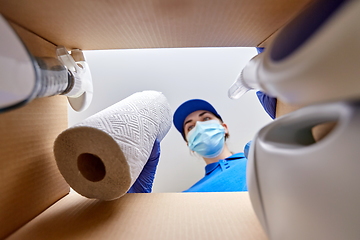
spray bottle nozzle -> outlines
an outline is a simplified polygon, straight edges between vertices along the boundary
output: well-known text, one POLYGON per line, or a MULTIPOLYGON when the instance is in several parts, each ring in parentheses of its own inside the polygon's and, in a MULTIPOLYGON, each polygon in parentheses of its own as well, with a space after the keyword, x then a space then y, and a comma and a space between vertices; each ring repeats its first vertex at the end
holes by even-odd
POLYGON ((254 56, 248 63, 238 76, 236 80, 231 86, 228 91, 228 94, 229 98, 234 99, 238 99, 250 90, 255 89, 262 90, 262 85, 261 87, 260 81, 258 77, 258 67, 262 60, 262 58, 261 54, 254 56))
POLYGON ((234 83, 231 86, 228 91, 228 94, 229 98, 234 99, 238 99, 244 95, 247 92, 253 88, 248 87, 243 81, 242 74, 244 72, 241 72, 234 83))

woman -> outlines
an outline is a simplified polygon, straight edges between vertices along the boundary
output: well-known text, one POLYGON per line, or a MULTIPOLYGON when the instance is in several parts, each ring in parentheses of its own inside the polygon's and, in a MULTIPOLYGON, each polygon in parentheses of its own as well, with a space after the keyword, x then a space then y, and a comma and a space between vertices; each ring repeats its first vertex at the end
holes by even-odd
MULTIPOLYGON (((228 149, 225 140, 229 135, 227 127, 223 122, 221 117, 209 103, 203 100, 195 99, 183 103, 176 111, 173 118, 174 124, 178 131, 180 132, 190 148, 201 155, 204 154, 203 158, 206 163, 205 171, 206 173, 204 177, 187 191, 247 191, 246 182, 246 159, 243 153, 232 154, 228 149), (220 133, 211 136, 215 132, 219 132, 219 128, 212 133, 209 129, 202 131, 206 134, 202 136, 200 129, 207 129, 199 123, 200 127, 198 127, 197 134, 193 135, 190 146, 187 138, 191 130, 196 127, 196 122, 206 122, 212 118, 220 122, 220 124, 224 129, 226 135, 222 139, 223 133, 220 127, 220 133), (209 138, 208 142, 218 143, 217 147, 208 147, 202 140, 205 138, 209 138), (219 151, 222 146, 222 150, 218 156, 212 157, 206 154, 207 151, 216 153, 215 148, 219 151), (205 114, 200 116, 193 112, 200 111, 207 112, 211 115, 205 114), (184 129, 184 123, 190 121, 186 127, 184 129), (201 137, 194 138, 200 134, 201 137)), ((151 154, 147 163, 138 178, 129 191, 130 193, 143 192, 151 192, 157 166, 159 161, 160 153, 160 143, 156 140, 151 154)), ((258 90, 257 96, 264 109, 273 120, 275 117, 277 99, 271 97, 258 90)), ((245 155, 247 155, 251 142, 251 140, 244 148, 245 155)), ((264 51, 264 48, 257 48, 258 54, 264 51)))
POLYGON ((173 117, 173 121, 176 128, 181 134, 184 139, 191 150, 202 156, 206 164, 204 177, 184 192, 212 192, 235 191, 247 191, 246 178, 246 168, 247 160, 242 152, 234 154, 230 152, 225 142, 226 138, 230 135, 226 124, 223 121, 221 117, 210 103, 200 99, 192 99, 181 104, 175 112, 173 117))

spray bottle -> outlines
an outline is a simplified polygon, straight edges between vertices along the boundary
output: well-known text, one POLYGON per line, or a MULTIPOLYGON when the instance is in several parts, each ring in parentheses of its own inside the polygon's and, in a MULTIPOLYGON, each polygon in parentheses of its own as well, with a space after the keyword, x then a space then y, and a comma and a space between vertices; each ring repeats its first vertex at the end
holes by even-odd
POLYGON ((68 100, 73 109, 77 111, 83 111, 89 106, 92 99, 93 89, 91 73, 88 65, 81 50, 77 49, 71 51, 71 56, 64 46, 58 46, 56 49, 57 58, 47 57, 38 57, 32 56, 24 44, 4 18, 0 14, 0 109, 0 113, 14 109, 22 106, 37 98, 47 97, 57 95, 64 95, 68 97, 68 100))
POLYGON ((276 97, 286 103, 292 104, 305 105, 321 102, 360 99, 360 93, 359 68, 360 64, 360 1, 352 0, 322 0, 314 2, 284 27, 279 32, 264 52, 254 57, 244 68, 228 91, 229 98, 238 99, 250 89, 258 89, 272 97, 276 97))

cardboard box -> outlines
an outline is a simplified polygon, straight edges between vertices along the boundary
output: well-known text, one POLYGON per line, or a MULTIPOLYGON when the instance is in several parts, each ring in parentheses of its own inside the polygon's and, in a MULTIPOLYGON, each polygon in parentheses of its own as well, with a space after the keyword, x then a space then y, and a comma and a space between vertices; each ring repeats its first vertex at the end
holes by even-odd
MULTIPOLYGON (((69 187, 58 171, 52 152, 53 144, 54 140, 60 132, 67 128, 67 101, 65 97, 59 96, 49 98, 37 99, 26 106, 12 111, 0 114, 0 227, 0 239, 7 236, 39 214, 59 199, 64 196, 69 192, 69 187)), ((56 46, 16 25, 12 24, 27 46, 32 53, 38 56, 54 56, 56 46)))
MULTIPOLYGON (((52 152, 53 142, 58 134, 67 127, 67 100, 63 95, 35 100, 26 106, 0 115, 0 238, 19 239, 187 239, 267 239, 252 209, 248 193, 192 193, 130 194, 113 202, 102 202, 86 199, 74 193, 69 194, 69 188, 57 169, 52 152)), ((185 1, 170 0, 106 1, 67 0, 61 1, 43 0, 25 1, 1 0, 0 11, 11 23, 33 55, 42 57, 55 55, 55 45, 65 45, 68 49, 79 48, 85 50, 100 49, 188 47, 246 47, 265 46, 274 33, 301 10, 311 0, 299 0, 295 1, 277 0, 272 1, 262 0, 226 0, 222 1, 212 0, 185 1)))
POLYGON ((66 196, 8 238, 9 240, 22 239, 129 239, 247 239, 261 240, 266 238, 251 208, 247 193, 235 192, 231 193, 163 193, 141 194, 128 194, 117 200, 106 202, 87 199, 75 193, 66 196))
POLYGON ((294 0, 290 1, 282 0, 221 0, 137 0, 133 1, 119 0, 99 1, 79 0, 75 1, 71 0, 56 1, 52 0, 20 0, 16 1, 2 0, 0 4, 1 13, 8 19, 20 25, 31 32, 57 45, 63 45, 70 49, 79 48, 84 50, 101 49, 159 48, 190 47, 246 47, 265 46, 268 39, 282 26, 299 12, 311 0, 294 0))

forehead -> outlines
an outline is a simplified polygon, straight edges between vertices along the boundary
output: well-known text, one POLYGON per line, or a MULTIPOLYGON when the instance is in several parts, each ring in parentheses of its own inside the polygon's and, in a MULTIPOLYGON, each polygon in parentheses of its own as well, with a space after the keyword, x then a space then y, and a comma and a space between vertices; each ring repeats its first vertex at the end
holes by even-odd
POLYGON ((201 113, 206 112, 207 114, 211 114, 211 115, 215 116, 215 115, 208 111, 204 110, 198 110, 196 111, 191 113, 185 118, 184 123, 190 120, 194 120, 193 119, 198 117, 201 113))

